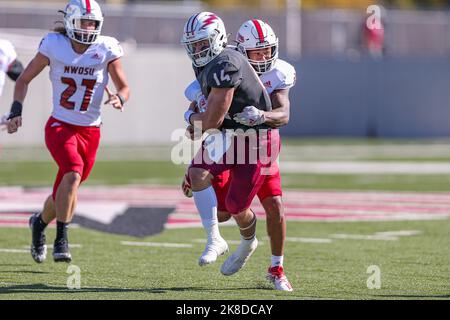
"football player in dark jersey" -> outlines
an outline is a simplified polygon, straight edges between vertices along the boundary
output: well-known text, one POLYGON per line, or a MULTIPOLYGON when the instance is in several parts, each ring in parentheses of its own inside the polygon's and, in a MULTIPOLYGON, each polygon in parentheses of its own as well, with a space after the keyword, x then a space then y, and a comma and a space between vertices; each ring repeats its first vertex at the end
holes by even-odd
POLYGON ((227 38, 223 21, 216 15, 209 12, 201 12, 190 17, 185 25, 182 40, 188 54, 192 61, 197 80, 200 84, 202 92, 208 101, 208 107, 204 113, 196 113, 194 102, 185 114, 185 121, 211 134, 203 143, 201 149, 194 158, 189 169, 189 173, 194 199, 208 237, 207 245, 199 260, 200 266, 215 262, 218 256, 224 254, 228 249, 227 243, 221 236, 218 228, 216 195, 211 183, 213 178, 226 170, 230 170, 232 177, 228 193, 225 200, 227 211, 231 213, 239 227, 241 235, 241 242, 235 252, 228 257, 221 267, 222 274, 231 275, 240 270, 257 247, 258 241, 255 236, 256 224, 256 216, 249 208, 254 197, 260 188, 272 161, 277 158, 279 147, 278 131, 273 132, 267 124, 262 123, 255 126, 249 126, 233 120, 234 115, 240 113, 248 106, 253 106, 262 111, 271 111, 271 100, 258 76, 243 54, 233 49, 227 48, 227 38))
MULTIPOLYGON (((263 111, 251 106, 247 106, 242 113, 235 114, 233 119, 245 125, 252 126, 265 123, 276 129, 288 123, 290 111, 289 91, 296 83, 296 72, 293 66, 285 61, 278 58, 278 38, 270 25, 261 20, 251 19, 242 24, 236 35, 237 50, 244 54, 259 76, 271 98, 273 111, 269 112, 263 111)), ((268 269, 266 278, 273 284, 276 290, 293 291, 293 288, 284 271, 283 263, 284 259, 284 245, 286 234, 286 221, 284 217, 284 209, 282 197, 281 177, 277 161, 272 163, 273 174, 267 175, 257 195, 265 211, 267 231, 270 240, 271 258, 271 263, 268 269)), ((228 221, 232 215, 226 212, 225 199, 227 195, 231 177, 229 171, 225 171, 214 177, 212 184, 216 193, 218 208, 217 216, 219 222, 228 221)), ((203 95, 198 81, 194 80, 185 90, 185 97, 190 101, 196 101, 199 112, 204 112, 207 107, 207 101, 203 95)), ((186 173, 182 185, 183 193, 188 197, 193 197, 189 178, 186 173)), ((191 124, 187 129, 186 134, 191 140, 196 140, 194 129, 191 124)))

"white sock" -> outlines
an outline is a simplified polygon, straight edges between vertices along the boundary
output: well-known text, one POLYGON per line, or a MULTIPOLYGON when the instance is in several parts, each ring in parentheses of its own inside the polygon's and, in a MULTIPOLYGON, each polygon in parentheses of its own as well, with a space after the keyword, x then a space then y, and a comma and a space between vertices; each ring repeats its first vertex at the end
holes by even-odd
POLYGON ((282 266, 283 266, 283 262, 284 256, 276 256, 272 255, 271 260, 271 267, 282 266))
POLYGON ((198 210, 199 211, 203 226, 207 234, 209 240, 221 238, 218 226, 217 211, 217 200, 215 192, 212 186, 200 191, 194 191, 193 193, 194 201, 198 210))

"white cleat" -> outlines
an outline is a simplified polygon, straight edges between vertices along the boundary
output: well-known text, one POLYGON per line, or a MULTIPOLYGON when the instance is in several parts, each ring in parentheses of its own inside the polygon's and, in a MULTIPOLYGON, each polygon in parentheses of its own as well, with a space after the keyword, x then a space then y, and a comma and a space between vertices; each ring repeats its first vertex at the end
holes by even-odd
POLYGON ((275 287, 275 290, 285 291, 289 291, 289 292, 293 291, 293 288, 291 284, 288 280, 285 274, 282 266, 279 266, 275 267, 269 267, 267 278, 275 287))
POLYGON ((221 273, 226 276, 232 275, 240 270, 246 263, 250 257, 256 249, 258 245, 258 241, 256 237, 251 240, 242 240, 235 252, 230 255, 221 266, 221 273))
POLYGON ((229 251, 228 245, 226 241, 222 238, 218 238, 220 239, 215 239, 212 241, 208 241, 207 245, 206 245, 205 249, 199 259, 198 262, 200 266, 203 266, 214 263, 217 259, 220 256, 224 254, 229 251))

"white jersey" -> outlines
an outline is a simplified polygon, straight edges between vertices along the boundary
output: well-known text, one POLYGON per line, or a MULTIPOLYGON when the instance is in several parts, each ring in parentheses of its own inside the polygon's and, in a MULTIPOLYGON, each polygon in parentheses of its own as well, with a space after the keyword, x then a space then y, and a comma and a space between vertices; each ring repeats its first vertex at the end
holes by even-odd
POLYGON ((52 83, 53 93, 53 109, 52 116, 57 119, 72 124, 82 126, 99 126, 101 123, 101 108, 104 91, 109 79, 108 70, 108 64, 114 60, 123 56, 123 51, 119 43, 115 38, 103 36, 99 36, 96 42, 90 45, 84 54, 77 54, 73 49, 69 38, 59 33, 49 33, 41 42, 39 48, 39 52, 47 57, 50 61, 50 79, 52 83))
MULTIPOLYGON (((269 95, 274 91, 279 90, 288 89, 294 86, 296 81, 296 72, 293 66, 285 61, 278 58, 273 68, 269 71, 260 75, 261 82, 263 83, 269 95)), ((185 97, 190 101, 198 101, 204 98, 201 91, 200 85, 196 79, 185 89, 185 97)))
POLYGON ((3 88, 5 81, 6 72, 7 72, 11 64, 16 60, 17 56, 13 46, 10 42, 6 40, 0 39, 0 96, 1 96, 3 88))
POLYGON ((271 70, 260 75, 260 78, 270 96, 273 91, 285 89, 288 89, 294 86, 296 81, 296 72, 293 66, 285 61, 280 59, 277 59, 274 66, 271 70))

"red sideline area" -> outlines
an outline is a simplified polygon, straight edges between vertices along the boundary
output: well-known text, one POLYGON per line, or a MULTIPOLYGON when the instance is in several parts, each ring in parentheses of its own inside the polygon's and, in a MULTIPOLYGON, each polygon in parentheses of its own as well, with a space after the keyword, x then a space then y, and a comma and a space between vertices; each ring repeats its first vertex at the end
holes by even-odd
MULTIPOLYGON (((289 221, 377 221, 446 219, 450 214, 450 193, 376 192, 304 191, 289 190, 284 193, 285 215, 289 221)), ((95 206, 96 211, 103 215, 119 215, 122 209, 135 206, 144 207, 174 207, 174 211, 169 217, 166 228, 179 227, 200 226, 200 219, 192 199, 185 198, 180 189, 171 187, 160 187, 131 186, 127 187, 81 187, 78 199, 77 214, 93 216, 90 207, 95 206)), ((29 215, 33 212, 39 211, 50 190, 46 188, 26 189, 18 187, 0 188, 0 227, 27 227, 29 215)), ((256 198, 252 207, 260 219, 264 219, 266 214, 256 198)))

